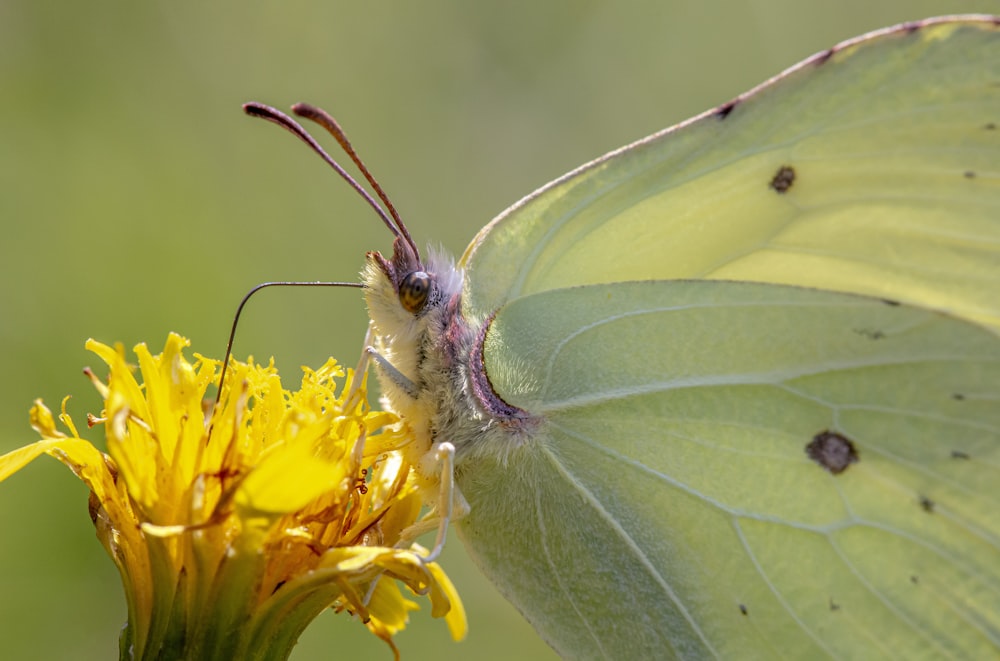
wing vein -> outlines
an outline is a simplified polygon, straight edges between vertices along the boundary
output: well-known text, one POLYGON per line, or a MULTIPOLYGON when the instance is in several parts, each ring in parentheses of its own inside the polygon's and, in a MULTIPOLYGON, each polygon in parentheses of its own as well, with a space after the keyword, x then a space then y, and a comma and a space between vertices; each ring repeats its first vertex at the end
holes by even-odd
MULTIPOLYGON (((716 659, 721 657, 705 635, 701 628, 688 611, 686 605, 680 600, 667 581, 632 537, 606 509, 601 501, 567 469, 551 450, 546 449, 545 454, 555 470, 562 475, 565 480, 577 490, 580 494, 600 516, 610 528, 614 530, 625 543, 628 549, 646 570, 671 602, 675 604, 692 630, 716 659)), ((673 642, 668 636, 665 641, 673 648, 673 642)))

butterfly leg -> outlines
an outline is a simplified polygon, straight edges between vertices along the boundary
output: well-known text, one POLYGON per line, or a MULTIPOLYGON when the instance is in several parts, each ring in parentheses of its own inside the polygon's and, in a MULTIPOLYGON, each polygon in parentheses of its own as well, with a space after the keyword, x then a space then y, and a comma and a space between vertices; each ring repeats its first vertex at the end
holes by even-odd
POLYGON ((406 394, 416 400, 419 395, 419 390, 416 384, 403 374, 376 350, 374 347, 368 346, 365 351, 374 361, 381 373, 406 393, 406 394))
MULTIPOLYGON (((442 468, 439 482, 439 496, 437 505, 424 519, 403 530, 395 547, 400 548, 411 544, 413 539, 437 527, 437 533, 434 546, 421 560, 425 563, 435 562, 443 550, 446 540, 448 526, 453 519, 457 520, 465 516, 469 511, 469 505, 454 483, 454 468, 455 446, 448 442, 440 442, 432 455, 442 468)), ((369 604, 378 582, 383 576, 379 576, 370 585, 363 599, 365 605, 369 604)))
POLYGON ((459 520, 468 514, 470 507, 454 481, 454 466, 455 446, 448 442, 440 442, 432 453, 428 453, 428 457, 440 467, 440 476, 438 480, 439 491, 437 501, 431 511, 419 521, 402 531, 398 546, 406 544, 424 533, 437 529, 437 534, 433 548, 424 559, 427 562, 432 562, 439 556, 445 544, 448 525, 453 521, 459 520))
POLYGON ((444 509, 438 516, 438 528, 434 546, 425 558, 425 562, 432 562, 438 557, 443 549, 446 539, 447 528, 455 510, 455 497, 457 493, 454 481, 454 465, 455 449, 454 445, 448 442, 443 442, 438 444, 434 454, 441 466, 439 501, 436 509, 444 509))
MULTIPOLYGON (((374 360, 380 373, 404 391, 410 398, 417 399, 419 392, 417 385, 383 357, 373 345, 374 331, 370 323, 364 341, 364 348, 356 368, 355 373, 360 376, 366 372, 371 361, 374 360)), ((362 380, 358 378, 352 383, 346 401, 351 402, 362 380)))

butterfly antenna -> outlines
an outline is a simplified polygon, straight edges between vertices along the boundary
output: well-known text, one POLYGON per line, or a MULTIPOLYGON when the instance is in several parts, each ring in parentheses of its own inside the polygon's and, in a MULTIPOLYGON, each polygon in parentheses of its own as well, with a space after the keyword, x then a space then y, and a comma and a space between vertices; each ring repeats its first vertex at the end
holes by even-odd
MULTIPOLYGON (((241 315, 246 304, 253 295, 265 288, 281 286, 296 287, 340 287, 363 288, 362 283, 350 282, 322 281, 273 281, 259 284, 253 287, 242 299, 234 315, 220 374, 213 410, 217 409, 220 401, 225 377, 228 370, 228 366, 232 351, 236 332, 241 315)), ((211 429, 208 436, 211 437, 211 429)))
MULTIPOLYGON (((243 105, 244 111, 250 116, 264 119, 276 124, 287 130, 304 142, 345 180, 375 211, 395 237, 403 239, 412 249, 413 242, 391 205, 388 205, 393 214, 391 218, 372 196, 338 163, 328 154, 304 128, 293 119, 275 108, 256 102, 250 102, 243 105)), ((377 190, 381 199, 388 204, 387 199, 376 184, 377 190)), ((362 169, 369 181, 374 181, 362 164, 362 169)), ((353 151, 349 152, 355 163, 360 163, 353 151)))
POLYGON ((329 132, 337 141, 343 150, 350 158, 366 179, 390 213, 401 235, 415 254, 419 254, 412 238, 396 209, 389 198, 355 150, 343 130, 333 116, 322 109, 305 103, 298 103, 292 106, 292 111, 298 116, 317 123, 329 132))

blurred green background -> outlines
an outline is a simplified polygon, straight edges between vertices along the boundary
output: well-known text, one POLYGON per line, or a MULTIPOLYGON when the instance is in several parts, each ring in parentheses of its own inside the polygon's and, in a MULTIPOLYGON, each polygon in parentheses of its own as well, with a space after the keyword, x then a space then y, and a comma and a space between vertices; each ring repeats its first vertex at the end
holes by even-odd
MULTIPOLYGON (((367 249, 389 250, 389 235, 359 199, 299 143, 276 127, 242 116, 240 103, 253 99, 284 107, 303 99, 335 113, 397 205, 421 245, 432 242, 458 254, 481 226, 518 198, 582 162, 724 101, 818 50, 871 29, 934 14, 1000 10, 998 0, 846 0, 837 3, 796 0, 754 0, 724 5, 700 0, 599 3, 592 1, 474 3, 458 0, 413 3, 257 2, 44 2, 0 1, 0 333, 6 377, 0 380, 0 453, 33 441, 26 413, 35 396, 57 409, 63 395, 73 393, 70 410, 78 422, 100 405, 80 369, 97 361, 82 349, 86 337, 161 347, 168 330, 191 337, 195 350, 221 358, 234 307, 252 284, 272 279, 354 279, 367 249)), ((87 491, 60 464, 45 457, 0 486, 0 658, 113 659, 125 608, 116 572, 96 540, 86 512, 87 491)), ((297 378, 299 364, 320 365, 328 354, 352 365, 359 354, 367 318, 356 290, 269 290, 250 305, 237 337, 236 356, 275 357, 286 378, 297 378)), ((467 603, 471 634, 460 644, 451 643, 444 625, 421 612, 397 641, 406 659, 540 659, 554 656, 468 562, 454 538, 443 561, 467 603)), ((325 615, 308 630, 293 659, 392 658, 387 648, 346 616, 325 615)))

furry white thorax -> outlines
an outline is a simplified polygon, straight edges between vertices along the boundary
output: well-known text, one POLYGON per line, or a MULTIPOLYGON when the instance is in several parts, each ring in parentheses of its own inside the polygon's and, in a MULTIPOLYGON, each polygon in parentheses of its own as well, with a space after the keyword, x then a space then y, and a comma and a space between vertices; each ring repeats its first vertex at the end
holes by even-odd
POLYGON ((385 406, 405 418, 415 435, 415 445, 409 457, 421 475, 428 480, 436 480, 439 473, 433 451, 440 442, 450 442, 456 447, 456 463, 478 452, 505 454, 511 445, 510 432, 499 428, 493 415, 485 409, 472 390, 469 370, 482 368, 470 365, 474 346, 479 339, 483 321, 462 318, 460 303, 464 282, 462 273, 449 255, 431 250, 423 265, 433 282, 427 305, 417 316, 403 308, 394 285, 375 259, 369 255, 362 277, 366 286, 365 294, 374 333, 374 347, 382 357, 413 383, 418 394, 414 397, 376 366, 385 406))

